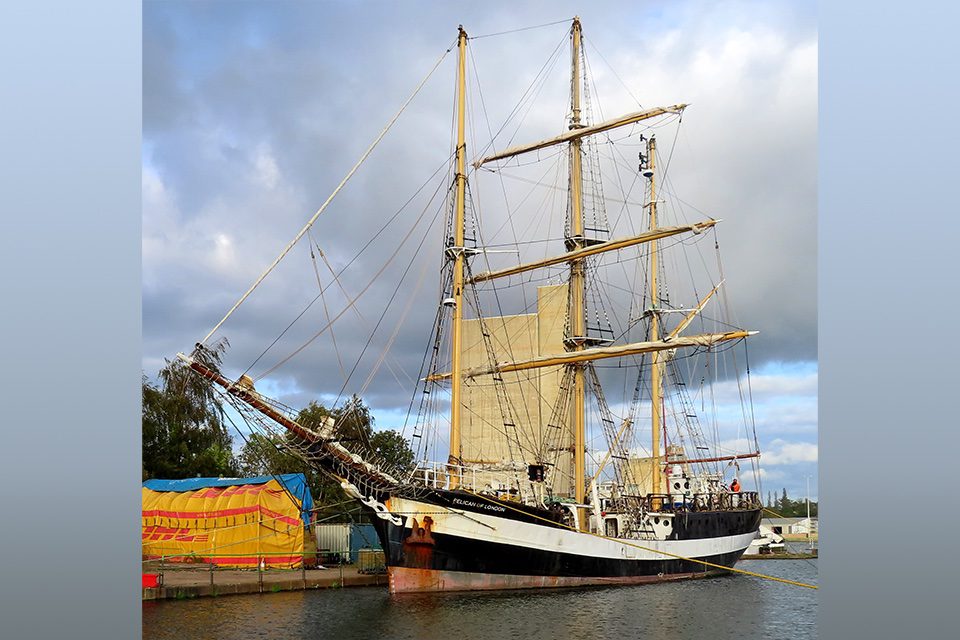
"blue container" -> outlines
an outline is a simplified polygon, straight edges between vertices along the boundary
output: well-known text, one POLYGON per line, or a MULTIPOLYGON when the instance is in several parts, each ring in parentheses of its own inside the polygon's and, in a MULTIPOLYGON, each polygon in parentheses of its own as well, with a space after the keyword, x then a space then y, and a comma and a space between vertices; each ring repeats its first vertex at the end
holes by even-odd
POLYGON ((354 561, 359 557, 359 549, 373 549, 380 550, 381 546, 380 541, 372 524, 361 524, 355 523, 351 525, 350 545, 351 557, 354 561))

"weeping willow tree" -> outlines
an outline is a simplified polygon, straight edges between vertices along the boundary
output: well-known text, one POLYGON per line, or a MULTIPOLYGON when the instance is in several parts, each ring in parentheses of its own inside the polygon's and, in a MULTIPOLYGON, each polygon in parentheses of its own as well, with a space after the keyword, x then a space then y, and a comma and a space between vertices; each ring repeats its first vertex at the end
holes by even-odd
MULTIPOLYGON (((142 479, 157 478, 177 479, 200 476, 232 476, 237 472, 232 450, 232 441, 224 419, 223 405, 219 395, 208 380, 194 374, 180 360, 168 361, 158 374, 158 383, 152 384, 144 374, 142 381, 142 479)), ((223 338, 211 346, 198 351, 195 356, 211 368, 218 368, 228 344, 223 338)))

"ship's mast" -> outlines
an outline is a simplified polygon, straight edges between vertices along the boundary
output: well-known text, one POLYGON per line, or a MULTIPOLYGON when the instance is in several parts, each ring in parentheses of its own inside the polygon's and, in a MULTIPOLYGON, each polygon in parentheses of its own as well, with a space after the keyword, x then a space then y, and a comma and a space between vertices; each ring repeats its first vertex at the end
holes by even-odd
MULTIPOLYGON (((652 491, 655 495, 660 492, 661 484, 660 455, 660 442, 662 387, 662 373, 659 353, 654 351, 651 355, 651 403, 652 459, 651 463, 652 491)), ((650 251, 650 288, 651 304, 650 341, 660 340, 658 281, 658 241, 652 241, 650 251)), ((648 204, 650 217, 650 230, 657 228, 657 209, 655 167, 656 140, 652 135, 647 143, 647 155, 650 186, 650 200, 648 204)))
MULTIPOLYGON (((465 113, 466 95, 466 50, 467 34, 460 25, 458 40, 457 125, 454 239, 454 246, 446 248, 454 257, 453 280, 453 302, 451 382, 451 419, 449 463, 455 465, 462 464, 461 426, 462 348, 462 333, 464 270, 465 253, 464 248, 465 193, 466 187, 465 113)), ((451 486, 458 485, 458 474, 454 473, 451 478, 451 486)))
MULTIPOLYGON (((584 504, 585 494, 585 375, 583 364, 574 364, 574 394, 572 423, 574 432, 574 465, 575 499, 578 504, 584 504)), ((567 239, 568 252, 584 247, 584 233, 582 179, 582 138, 570 140, 570 156, 571 238, 567 239)), ((571 261, 570 272, 570 347, 575 351, 583 351, 586 336, 584 302, 584 258, 571 261)), ((582 128, 580 99, 581 79, 580 59, 581 41, 581 25, 578 17, 574 17, 572 28, 571 68, 571 120, 569 126, 570 130, 582 128)), ((586 529, 585 510, 580 509, 580 527, 586 529)))

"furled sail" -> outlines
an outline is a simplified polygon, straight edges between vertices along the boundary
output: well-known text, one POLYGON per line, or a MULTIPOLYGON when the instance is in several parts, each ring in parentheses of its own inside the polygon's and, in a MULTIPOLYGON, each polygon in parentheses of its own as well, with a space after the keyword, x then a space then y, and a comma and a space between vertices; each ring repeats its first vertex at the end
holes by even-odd
MULTIPOLYGON (((708 347, 718 343, 744 338, 756 334, 756 331, 732 331, 723 333, 703 334, 656 341, 641 342, 615 346, 592 348, 551 355, 525 360, 498 363, 492 366, 470 369, 463 372, 464 379, 496 373, 501 373, 620 357, 663 351, 686 347, 708 347)), ((426 381, 436 381, 451 378, 451 372, 433 374, 427 377, 426 381)))
POLYGON ((574 128, 567 132, 555 137, 533 143, 512 147, 500 153, 489 156, 473 163, 476 168, 490 162, 545 148, 551 146, 568 142, 658 116, 670 113, 679 114, 686 108, 687 104, 680 104, 667 107, 658 107, 631 113, 593 125, 574 128))
POLYGON ((618 250, 690 231, 698 234, 715 225, 720 220, 709 220, 689 225, 666 227, 656 229, 634 236, 599 243, 552 257, 495 271, 482 272, 468 279, 467 283, 472 284, 502 277, 514 275, 532 270, 582 259, 586 257, 610 251, 618 250))

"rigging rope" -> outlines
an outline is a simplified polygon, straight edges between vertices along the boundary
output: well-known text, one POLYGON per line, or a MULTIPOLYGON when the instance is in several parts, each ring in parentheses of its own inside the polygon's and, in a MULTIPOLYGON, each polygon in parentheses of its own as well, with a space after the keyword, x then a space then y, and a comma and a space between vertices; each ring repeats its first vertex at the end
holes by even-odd
MULTIPOLYGON (((337 275, 324 253, 320 251, 321 257, 325 265, 330 272, 335 283, 336 283, 346 299, 350 299, 351 297, 337 275)), ((358 307, 354 306, 353 308, 363 329, 369 331, 369 324, 358 307)), ((398 384, 403 389, 405 389, 404 383, 399 380, 399 377, 389 362, 386 362, 385 365, 391 373, 398 384)), ((416 381, 397 363, 400 370, 406 377, 408 381, 415 385, 416 381)))
POLYGON ((649 552, 663 555, 677 559, 700 564, 710 567, 763 579, 784 583, 816 590, 818 586, 805 583, 725 566, 694 558, 687 557, 629 542, 624 540, 586 531, 579 531, 572 526, 557 522, 519 509, 503 501, 493 499, 487 496, 464 489, 465 492, 491 503, 521 513, 526 516, 541 520, 555 526, 560 526, 576 532, 602 539, 612 540, 621 544, 649 552))
MULTIPOLYGON (((420 193, 447 162, 446 159, 405 203, 390 216, 384 224, 344 266, 338 272, 333 274, 335 280, 348 271, 353 264, 390 226, 394 221, 420 193)), ((307 312, 317 300, 321 299, 321 294, 331 287, 332 283, 321 289, 321 293, 314 297, 300 312, 272 341, 242 373, 248 374, 253 368, 307 312)), ((352 298, 344 292, 348 300, 352 298)))
POLYGON ((499 32, 484 34, 477 36, 471 36, 467 39, 473 40, 509 34, 536 29, 561 24, 570 23, 573 18, 567 18, 569 19, 560 20, 548 23, 520 28, 499 32))
MULTIPOLYGON (((323 253, 318 244, 314 240, 311 233, 308 230, 308 235, 310 254, 312 264, 318 285, 326 322, 330 323, 330 316, 324 293, 324 289, 317 264, 313 246, 316 245, 317 250, 323 257, 323 253)), ((331 327, 330 332, 334 350, 342 377, 346 379, 346 373, 344 367, 342 358, 337 344, 333 327, 331 327)))
MULTIPOLYGON (((254 381, 258 381, 268 375, 298 354, 334 324, 341 317, 356 304, 356 303, 377 280, 390 265, 420 223, 427 211, 426 207, 409 230, 402 238, 394 251, 376 273, 357 295, 350 299, 345 307, 329 322, 299 347, 272 367, 255 377, 254 381)), ((436 214, 428 227, 427 233, 436 220, 436 214)), ((436 190, 431 200, 436 197, 436 190)))
POLYGON ((323 212, 372 152, 440 65, 443 60, 452 49, 452 45, 441 56, 413 92, 370 145, 326 200, 296 236, 283 250, 275 260, 243 295, 226 314, 199 343, 205 344, 211 337, 273 270, 279 263, 309 230, 323 212))

